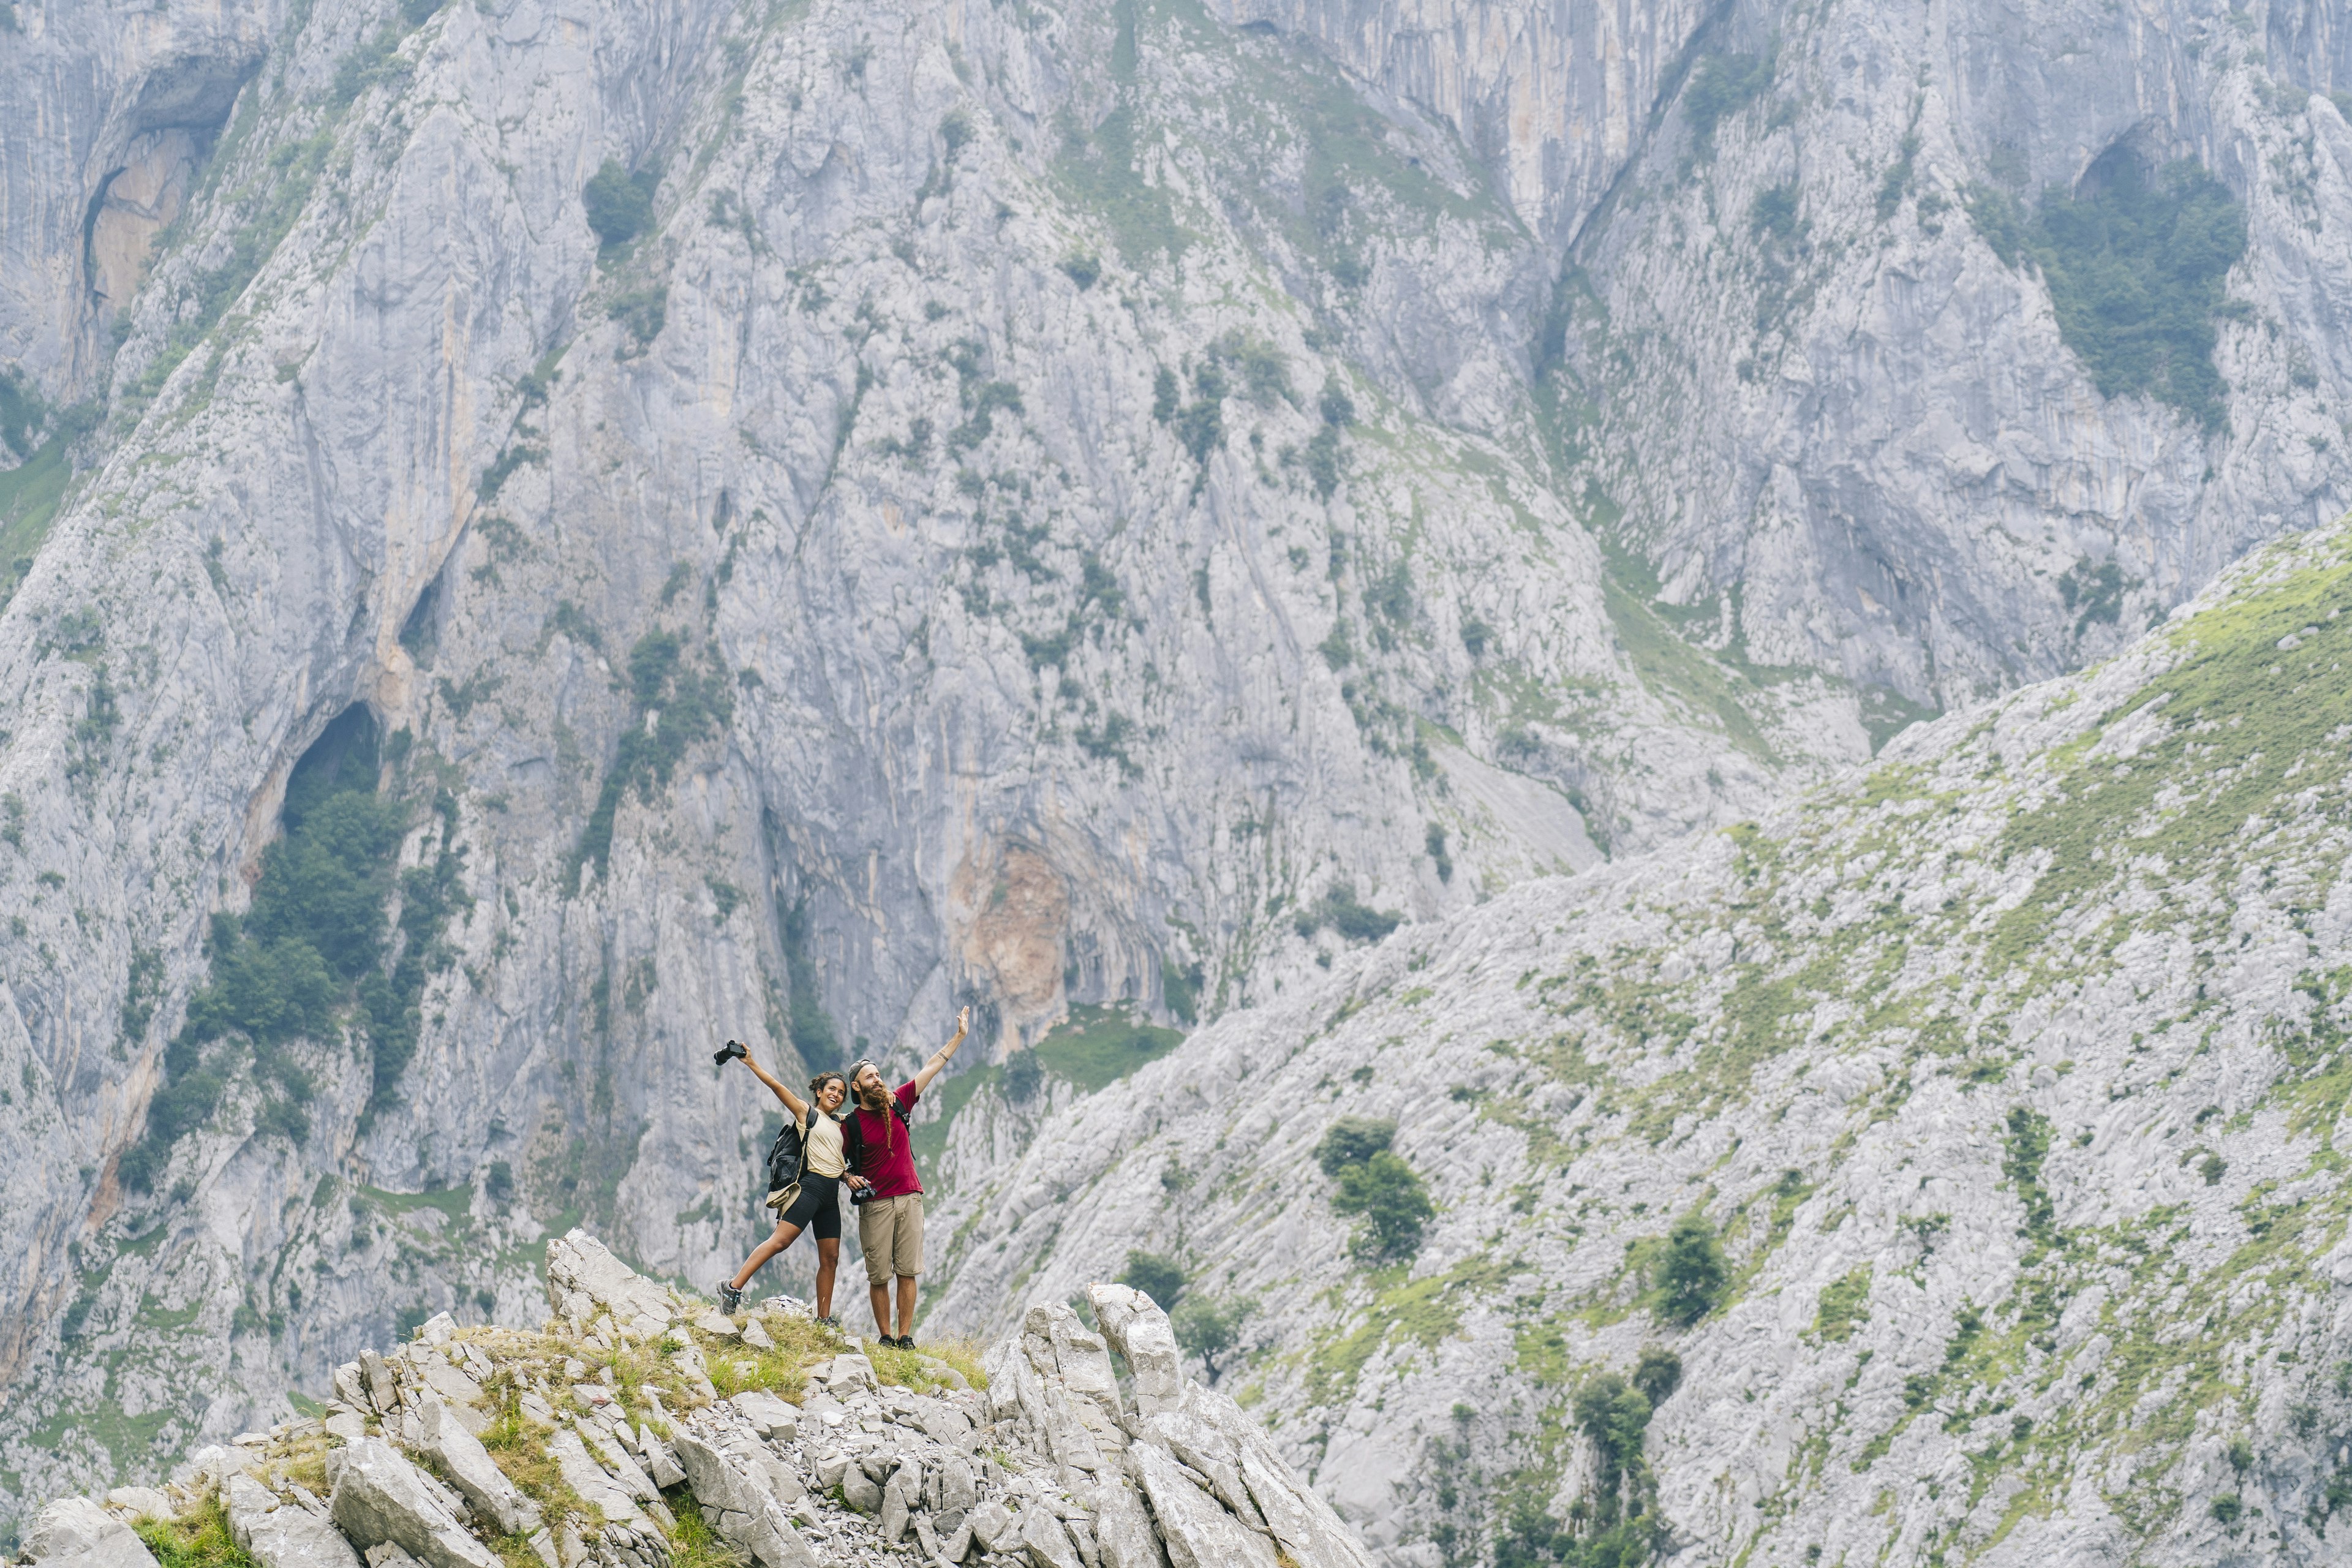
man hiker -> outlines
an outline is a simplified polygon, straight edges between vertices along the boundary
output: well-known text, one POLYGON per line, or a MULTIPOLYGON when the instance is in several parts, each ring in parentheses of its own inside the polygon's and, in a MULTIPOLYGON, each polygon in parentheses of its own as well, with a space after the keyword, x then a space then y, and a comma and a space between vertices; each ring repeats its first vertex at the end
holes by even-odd
POLYGON ((908 1114, 967 1037, 970 1007, 960 1010, 954 1036, 927 1060, 911 1080, 889 1091, 874 1062, 861 1059, 851 1070, 850 1087, 855 1108, 842 1123, 849 1185, 858 1212, 858 1232, 869 1284, 869 1300, 882 1345, 912 1350, 918 1278, 922 1269, 923 1194, 913 1159, 908 1114), (891 1286, 895 1278, 898 1334, 892 1335, 891 1286))

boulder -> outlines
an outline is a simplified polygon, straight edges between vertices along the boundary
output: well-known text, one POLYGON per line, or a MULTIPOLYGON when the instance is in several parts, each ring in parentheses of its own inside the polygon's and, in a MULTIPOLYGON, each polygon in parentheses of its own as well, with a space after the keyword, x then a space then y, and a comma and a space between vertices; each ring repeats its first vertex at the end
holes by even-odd
POLYGON ((600 1309, 610 1312, 615 1323, 652 1333, 668 1326, 675 1315, 668 1297, 660 1287, 636 1274, 586 1232, 576 1228, 549 1245, 547 1256, 547 1288, 550 1303, 558 1315, 584 1321, 593 1318, 600 1309))
POLYGON ((360 1362, 370 1405, 380 1414, 388 1414, 398 1407, 397 1385, 391 1368, 382 1356, 371 1350, 362 1352, 360 1362))
POLYGON ((766 1390, 752 1390, 736 1395, 728 1402, 761 1436, 792 1441, 797 1438, 801 1413, 793 1405, 766 1390))
POLYGON ((1043 1507, 1033 1504, 1024 1510, 1018 1528, 1017 1543, 1025 1552, 1032 1568, 1087 1568, 1065 1525, 1051 1512, 1043 1507))
POLYGON ((600 1510, 605 1521, 635 1521, 641 1514, 628 1488, 613 1479, 589 1452, 577 1431, 561 1428, 548 1438, 546 1447, 564 1482, 584 1501, 600 1510))
POLYGON ((1138 1413, 1147 1415, 1179 1406, 1185 1388, 1181 1356, 1166 1313, 1143 1292, 1118 1284, 1096 1284, 1088 1287, 1088 1299, 1109 1347, 1117 1352, 1129 1366, 1138 1413))
POLYGON ((51 1568, 156 1568, 155 1559, 130 1527, 91 1500, 76 1497, 58 1500, 42 1508, 24 1542, 26 1561, 51 1568))
POLYGON ((223 1502, 231 1537, 261 1568, 361 1568, 360 1555, 329 1520, 301 1506, 283 1504, 276 1494, 246 1474, 232 1476, 223 1489, 223 1502))
POLYGON ((941 1460, 939 1479, 939 1510, 969 1513, 976 1504, 978 1497, 976 1478, 971 1461, 962 1454, 950 1454, 941 1460))
POLYGON ((820 1562, 766 1488, 700 1433, 682 1430, 675 1436, 675 1450, 707 1521, 728 1542, 755 1558, 767 1568, 820 1568, 820 1562))
POLYGON ((1062 1303, 1049 1303, 1032 1307, 1024 1318, 1024 1329, 1031 1360, 1040 1373, 1058 1377, 1070 1393, 1093 1400, 1114 1418, 1121 1413, 1116 1381, 1104 1337, 1087 1330, 1074 1310, 1062 1303))
POLYGON ((583 1420, 578 1429, 584 1444, 602 1467, 635 1500, 643 1504, 658 1501, 659 1491, 610 1429, 598 1422, 583 1420))
POLYGON ((883 1487, 879 1513, 879 1525, 885 1542, 895 1546, 904 1536, 911 1517, 907 1490, 901 1476, 894 1475, 883 1487))
POLYGON ((854 1466, 844 1472, 840 1485, 844 1501, 849 1508, 862 1514, 873 1515, 879 1511, 882 1501, 881 1489, 865 1471, 862 1467, 854 1466))
POLYGON ((365 1548, 386 1542, 397 1545, 427 1568, 502 1568, 499 1559, 461 1525, 423 1476, 393 1446, 378 1438, 366 1438, 328 1454, 331 1518, 353 1544, 365 1548))
POLYGON ((1008 1509, 998 1500, 992 1498, 974 1509, 968 1522, 973 1539, 983 1550, 993 1552, 1007 1549, 1014 1542, 1017 1534, 1015 1521, 1008 1509))
POLYGON ((1128 1453, 1147 1499, 1172 1568, 1277 1568, 1275 1542, 1245 1526, 1185 1475, 1172 1454, 1155 1444, 1139 1441, 1128 1453))
POLYGON ((1139 1491, 1121 1475, 1107 1478, 1096 1492, 1095 1536, 1102 1568, 1167 1568, 1167 1558, 1139 1491))
POLYGON ((528 1534, 540 1529, 542 1516, 536 1503, 517 1489, 490 1458, 475 1436, 439 1398, 428 1395, 420 1402, 418 1450, 431 1458, 476 1512, 502 1534, 528 1534))

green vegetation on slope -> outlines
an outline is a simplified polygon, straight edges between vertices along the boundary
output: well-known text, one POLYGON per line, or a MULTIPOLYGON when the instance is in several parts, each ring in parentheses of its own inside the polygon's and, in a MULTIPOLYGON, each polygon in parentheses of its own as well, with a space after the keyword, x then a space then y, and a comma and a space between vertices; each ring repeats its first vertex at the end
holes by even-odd
POLYGON ((2146 395, 2175 406, 2213 432, 2224 424, 2226 386, 2213 361, 2216 317, 2225 311, 2225 277, 2244 253, 2247 238, 2243 215, 2229 190, 2195 162, 2176 163, 2151 184, 2130 154, 2119 150, 2099 160, 2080 194, 2049 193, 2030 217, 2013 198, 1982 186, 1972 189, 1966 205, 1980 234, 2008 266, 2029 260, 2042 269, 2065 343, 2082 360, 2105 396, 2146 395))

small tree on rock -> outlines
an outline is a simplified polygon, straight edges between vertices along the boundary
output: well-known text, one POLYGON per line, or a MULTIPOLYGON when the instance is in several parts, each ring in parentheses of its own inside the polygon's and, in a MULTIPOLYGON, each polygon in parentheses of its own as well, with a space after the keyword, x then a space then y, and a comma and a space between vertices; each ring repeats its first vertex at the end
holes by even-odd
POLYGON ((1676 1221, 1670 1232, 1657 1274, 1661 1314, 1678 1326, 1687 1327, 1703 1318, 1719 1303, 1728 1280, 1728 1268, 1716 1232, 1703 1214, 1696 1211, 1676 1221))

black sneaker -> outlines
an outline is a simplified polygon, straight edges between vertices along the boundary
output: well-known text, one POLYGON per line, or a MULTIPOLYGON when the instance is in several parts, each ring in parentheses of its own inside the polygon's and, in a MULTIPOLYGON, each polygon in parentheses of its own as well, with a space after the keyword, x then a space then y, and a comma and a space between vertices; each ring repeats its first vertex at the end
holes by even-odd
POLYGON ((741 1309, 742 1292, 730 1284, 721 1283, 717 1289, 717 1294, 725 1312, 730 1316, 741 1309))
POLYGON ((895 1342, 898 1349, 912 1352, 916 1347, 916 1342, 911 1335, 900 1335, 895 1342))

